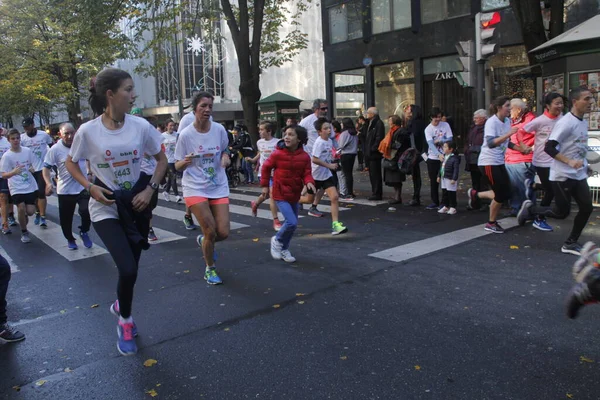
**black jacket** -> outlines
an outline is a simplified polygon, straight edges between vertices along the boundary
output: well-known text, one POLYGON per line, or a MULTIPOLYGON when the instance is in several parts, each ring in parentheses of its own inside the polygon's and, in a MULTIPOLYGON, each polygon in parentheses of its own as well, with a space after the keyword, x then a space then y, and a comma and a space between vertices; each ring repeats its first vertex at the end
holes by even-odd
POLYGON ((415 147, 420 155, 428 149, 427 144, 425 139, 425 135, 424 131, 428 124, 422 119, 417 119, 413 118, 408 121, 407 128, 413 137, 415 143, 415 147))
POLYGON ((252 146, 252 142, 250 136, 247 132, 243 131, 238 135, 237 141, 236 139, 232 146, 233 150, 241 152, 243 157, 254 157, 255 154, 252 146))
POLYGON ((374 160, 374 161, 382 159, 382 155, 378 150, 380 142, 385 138, 385 127, 379 116, 380 115, 375 115, 370 121, 367 129, 367 133, 365 147, 365 158, 368 160, 374 160))
POLYGON ((459 176, 460 156, 455 154, 448 158, 444 167, 444 173, 443 178, 452 180, 457 181, 459 176))

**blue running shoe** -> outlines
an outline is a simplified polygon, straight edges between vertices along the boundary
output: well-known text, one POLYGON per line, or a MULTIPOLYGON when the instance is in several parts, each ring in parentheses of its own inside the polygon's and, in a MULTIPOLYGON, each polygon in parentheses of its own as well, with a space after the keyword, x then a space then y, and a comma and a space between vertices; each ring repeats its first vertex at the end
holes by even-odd
POLYGON ((137 347, 136 340, 133 334, 133 330, 134 324, 131 322, 123 322, 119 321, 117 328, 118 336, 117 348, 119 352, 124 356, 128 356, 133 355, 137 353, 137 347))
POLYGON ((45 228, 47 228, 47 225, 45 216, 41 216, 40 219, 40 227, 45 228))
POLYGON ((17 224, 16 220, 15 220, 14 216, 9 216, 8 218, 8 222, 9 226, 16 226, 17 224))
POLYGON ((69 240, 68 243, 68 249, 71 250, 77 250, 78 248, 78 247, 75 241, 74 240, 72 241, 69 240))
MULTIPOLYGON (((198 235, 197 238, 197 243, 201 249, 203 248, 202 244, 203 240, 203 235, 198 235)), ((217 253, 215 248, 213 251, 213 261, 216 262, 217 260, 217 253)))
MULTIPOLYGON (((119 318, 121 317, 118 300, 116 300, 110 307, 110 312, 114 315, 119 318)), ((137 326, 136 326, 135 322, 132 322, 133 324, 133 336, 136 337, 138 336, 137 326)), ((133 321, 133 317, 132 320, 133 321)))
POLYGON ((83 243, 86 248, 90 248, 94 245, 93 244, 87 232, 80 231, 79 235, 83 243))
POLYGON ((39 213, 36 212, 35 215, 34 223, 35 225, 39 225, 41 221, 41 217, 39 213))
POLYGON ((547 220, 540 219, 536 219, 533 223, 533 227, 537 229, 545 232, 549 232, 553 231, 553 228, 545 221, 547 220))
POLYGON ((223 283, 221 279, 217 274, 215 269, 214 268, 210 268, 205 271, 204 279, 207 281, 208 284, 215 285, 221 284, 223 283))

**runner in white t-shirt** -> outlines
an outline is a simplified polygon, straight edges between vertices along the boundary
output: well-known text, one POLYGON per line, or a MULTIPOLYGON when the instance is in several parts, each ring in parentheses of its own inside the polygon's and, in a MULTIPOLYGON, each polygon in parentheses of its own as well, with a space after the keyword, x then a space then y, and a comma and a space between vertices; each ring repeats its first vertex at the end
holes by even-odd
MULTIPOLYGON (((279 139, 273 137, 273 135, 275 128, 274 124, 268 121, 266 121, 259 124, 259 134, 261 138, 257 142, 258 153, 254 158, 246 157, 246 161, 253 163, 259 162, 258 171, 258 178, 260 182, 262 167, 271 154, 276 149, 279 139)), ((276 202, 272 199, 272 179, 270 182, 269 204, 273 220, 273 227, 276 232, 280 230, 282 225, 278 218, 276 202)), ((253 216, 257 216, 259 206, 266 200, 266 196, 262 194, 258 196, 257 201, 252 201, 251 205, 253 216)))
MULTIPOLYGON (((72 250, 78 249, 72 230, 73 218, 76 206, 78 206, 78 211, 81 218, 81 224, 79 227, 79 235, 83 243, 86 248, 91 248, 93 244, 88 234, 91 224, 91 220, 88 206, 89 204, 89 194, 81 184, 75 180, 67 170, 65 163, 69 154, 76 132, 72 124, 68 123, 62 123, 59 128, 61 140, 52 147, 47 153, 44 162, 43 176, 46 183, 46 196, 52 195, 53 190, 50 171, 54 167, 58 169, 57 182, 57 191, 59 210, 59 218, 62 231, 64 236, 67 241, 67 247, 72 250)), ((78 162, 80 170, 88 172, 88 178, 91 178, 84 158, 78 162)))
MULTIPOLYGON (((10 226, 16 225, 16 221, 14 221, 14 217, 10 220, 10 215, 13 210, 13 205, 10 198, 10 193, 7 180, 0 177, 0 210, 2 218, 2 233, 6 235, 12 233, 10 226)), ((10 143, 4 135, 8 133, 8 129, 0 128, 1 132, 0 139, 0 159, 11 147, 10 143)))
POLYGON ((197 241, 202 250, 206 264, 204 277, 207 283, 214 285, 223 283, 216 271, 215 264, 215 242, 224 240, 228 237, 230 224, 229 211, 229 187, 225 170, 231 162, 228 148, 229 142, 227 132, 223 126, 210 121, 213 107, 214 96, 206 92, 202 92, 195 95, 192 104, 195 117, 195 121, 180 133, 175 152, 175 166, 178 171, 184 171, 182 180, 183 194, 185 202, 198 221, 203 233, 197 237, 197 241))
POLYGON ((20 146, 21 136, 17 129, 10 129, 8 135, 8 139, 12 147, 2 156, 0 163, 0 171, 2 174, 2 178, 8 180, 8 185, 12 202, 17 205, 18 213, 18 219, 21 230, 21 242, 26 243, 31 242, 27 229, 28 217, 33 215, 35 211, 35 205, 38 199, 37 191, 38 186, 33 175, 35 158, 30 149, 20 146))
POLYGON ((82 125, 74 139, 66 165, 73 178, 82 185, 86 186, 91 196, 89 207, 94 228, 114 260, 119 273, 117 292, 118 300, 110 306, 111 312, 119 318, 117 348, 122 355, 134 355, 137 351, 136 336, 138 331, 131 315, 133 295, 142 250, 150 248, 147 241, 151 212, 149 205, 166 171, 167 161, 158 141, 154 140, 156 129, 146 120, 129 114, 136 98, 132 77, 125 71, 109 67, 98 74, 91 89, 90 105, 97 118, 82 125), (151 154, 157 161, 156 170, 151 179, 141 172, 141 161, 142 154, 151 154), (77 164, 82 159, 89 160, 91 169, 96 178, 94 183, 89 183, 77 164))
POLYGON ((180 203, 183 201, 181 196, 179 194, 177 183, 177 172, 175 168, 175 149, 178 137, 179 134, 174 130, 176 124, 172 121, 167 122, 167 128, 166 132, 162 133, 162 145, 168 161, 167 181, 163 193, 165 201, 170 201, 169 192, 172 187, 173 193, 176 197, 176 203, 180 203))

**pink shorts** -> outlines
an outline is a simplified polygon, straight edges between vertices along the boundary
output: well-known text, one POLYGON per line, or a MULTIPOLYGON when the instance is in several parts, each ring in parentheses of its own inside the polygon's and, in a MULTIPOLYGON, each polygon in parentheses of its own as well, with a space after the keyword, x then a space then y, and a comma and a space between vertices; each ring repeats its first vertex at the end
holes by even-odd
POLYGON ((214 199, 210 199, 205 197, 199 196, 190 196, 192 197, 188 197, 184 198, 186 206, 188 207, 192 207, 192 206, 200 203, 207 202, 211 205, 225 204, 229 204, 229 198, 227 197, 214 199))

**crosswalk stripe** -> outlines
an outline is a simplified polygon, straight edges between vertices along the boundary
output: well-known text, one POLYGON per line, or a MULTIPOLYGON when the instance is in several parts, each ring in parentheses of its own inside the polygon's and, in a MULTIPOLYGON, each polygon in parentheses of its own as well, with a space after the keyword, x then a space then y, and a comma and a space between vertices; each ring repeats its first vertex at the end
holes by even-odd
POLYGON ((108 253, 104 248, 95 243, 92 248, 85 248, 80 242, 78 250, 69 250, 67 246, 67 241, 64 237, 60 225, 47 220, 47 228, 41 228, 40 226, 31 224, 28 227, 28 231, 39 239, 45 244, 69 261, 75 261, 93 257, 108 253))
POLYGON ((17 265, 7 253, 1 245, 0 247, 0 255, 1 255, 6 259, 10 266, 11 270, 11 272, 18 272, 20 271, 17 265))
MULTIPOLYGON (((370 201, 366 199, 360 198, 361 199, 347 200, 341 200, 340 198, 340 203, 349 203, 370 206, 376 206, 389 203, 387 200, 370 201)), ((232 190, 248 192, 258 193, 262 192, 262 188, 258 187, 250 186, 244 186, 242 187, 238 187, 232 190)), ((322 201, 330 201, 325 195, 322 199, 322 201)), ((324 206, 320 204, 318 208, 324 207, 330 207, 328 206, 324 206)), ((340 207, 341 212, 343 207, 340 207)), ((327 208, 323 208, 324 211, 327 208)), ((326 212, 330 212, 329 210, 326 212)))
MULTIPOLYGON (((415 242, 369 254, 369 256, 395 262, 400 262, 424 255, 439 251, 481 237, 488 235, 493 233, 484 230, 482 224, 451 232, 415 242)), ((497 222, 506 229, 512 228, 518 225, 517 218, 506 218, 497 222)))
MULTIPOLYGON (((229 198, 230 196, 230 199, 246 201, 250 202, 256 200, 257 196, 247 195, 235 193, 231 192, 229 198)), ((318 207, 320 211, 327 212, 331 213, 331 206, 320 204, 318 207)), ((349 208, 341 207, 339 207, 339 211, 345 211, 350 210, 349 208)))
MULTIPOLYGON (((250 207, 247 207, 231 204, 230 203, 229 208, 230 213, 242 215, 251 216, 252 215, 252 211, 250 207)), ((272 220, 272 216, 270 210, 257 209, 257 218, 272 220)), ((278 212, 278 217, 281 221, 284 219, 282 214, 278 212)), ((299 218, 303 218, 303 216, 299 216, 299 218)))
POLYGON ((177 241, 177 240, 186 239, 186 237, 178 235, 169 231, 164 230, 156 227, 152 227, 155 233, 158 238, 158 240, 149 243, 152 245, 168 242, 177 241))
MULTIPOLYGON (((164 218, 182 222, 185 212, 171 208, 161 206, 157 206, 153 211, 153 215, 158 216, 164 218)), ((239 223, 230 221, 230 230, 236 230, 249 227, 249 225, 239 223)))

